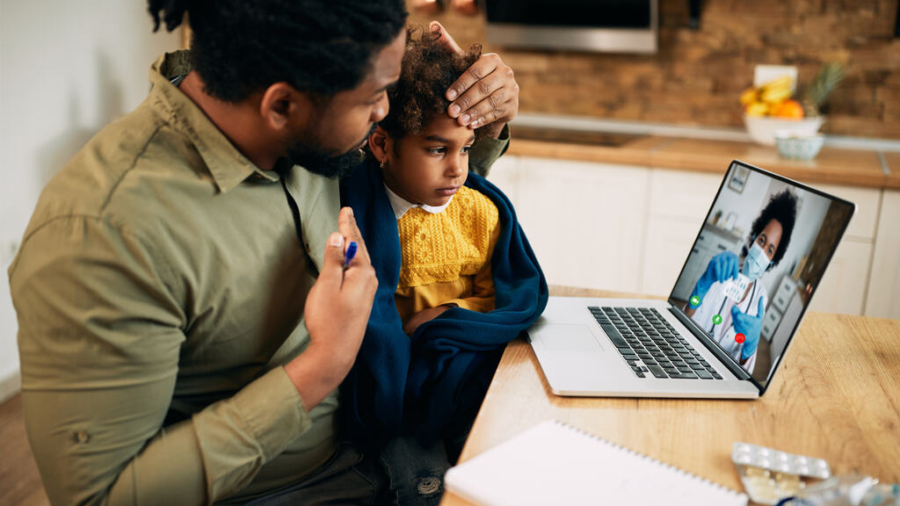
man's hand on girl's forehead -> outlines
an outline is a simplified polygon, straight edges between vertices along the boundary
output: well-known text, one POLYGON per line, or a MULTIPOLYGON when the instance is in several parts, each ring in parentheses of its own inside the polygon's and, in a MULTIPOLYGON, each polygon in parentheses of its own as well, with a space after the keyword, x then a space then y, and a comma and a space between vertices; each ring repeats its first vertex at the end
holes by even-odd
MULTIPOLYGON (((456 118, 460 125, 466 125, 473 129, 492 124, 489 134, 498 135, 503 126, 514 118, 518 112, 519 88, 512 69, 495 53, 483 54, 448 90, 446 97, 452 101, 447 111, 451 117, 456 118)), ((430 25, 431 32, 438 35, 437 39, 448 51, 463 54, 464 52, 440 23, 433 21, 430 25)))

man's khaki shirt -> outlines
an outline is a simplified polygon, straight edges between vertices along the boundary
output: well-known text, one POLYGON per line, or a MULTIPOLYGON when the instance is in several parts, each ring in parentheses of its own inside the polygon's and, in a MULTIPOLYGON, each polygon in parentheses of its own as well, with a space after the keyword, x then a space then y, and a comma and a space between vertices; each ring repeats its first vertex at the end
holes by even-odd
MULTIPOLYGON (((339 205, 338 183, 295 167, 284 180, 300 211, 301 241, 278 174, 256 168, 169 79, 189 73, 187 53, 163 55, 149 71, 153 90, 137 110, 101 130, 44 189, 8 276, 18 317, 23 409, 29 440, 52 504, 203 504, 229 497, 249 498, 294 482, 326 461, 336 448, 336 391, 309 412, 281 366, 305 350, 309 339, 303 317, 304 303, 318 273, 329 234, 336 230, 339 205)), ((509 143, 485 138, 473 151, 473 171, 485 172, 509 143)))

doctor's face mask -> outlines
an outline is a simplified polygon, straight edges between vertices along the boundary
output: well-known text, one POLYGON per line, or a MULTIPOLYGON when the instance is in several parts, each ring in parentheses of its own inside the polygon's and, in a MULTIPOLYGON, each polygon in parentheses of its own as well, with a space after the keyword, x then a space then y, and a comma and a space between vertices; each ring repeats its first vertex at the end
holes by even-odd
POLYGON ((742 273, 752 281, 758 279, 765 271, 771 262, 760 245, 756 242, 754 242, 745 259, 743 265, 742 273))
POLYGON ((751 241, 752 245, 748 252, 745 245, 741 254, 745 257, 743 262, 742 273, 753 281, 763 274, 772 265, 771 261, 776 254, 781 243, 783 228, 779 221, 772 219, 751 241))

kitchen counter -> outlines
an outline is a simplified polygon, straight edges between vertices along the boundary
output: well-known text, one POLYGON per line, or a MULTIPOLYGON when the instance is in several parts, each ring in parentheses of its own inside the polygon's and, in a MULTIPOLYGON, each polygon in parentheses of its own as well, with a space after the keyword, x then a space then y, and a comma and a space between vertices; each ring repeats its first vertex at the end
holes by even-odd
POLYGON ((509 154, 532 157, 574 160, 668 169, 686 170, 720 174, 727 170, 732 160, 738 159, 804 183, 831 184, 884 189, 900 189, 900 153, 860 149, 847 149, 825 146, 813 161, 794 161, 780 158, 774 146, 761 146, 751 142, 671 137, 652 135, 623 135, 522 127, 513 126, 513 141, 510 146, 509 154))
POLYGON ((885 188, 900 189, 900 153, 896 152, 888 152, 883 154, 885 159, 885 163, 889 169, 889 173, 887 177, 887 182, 885 188))

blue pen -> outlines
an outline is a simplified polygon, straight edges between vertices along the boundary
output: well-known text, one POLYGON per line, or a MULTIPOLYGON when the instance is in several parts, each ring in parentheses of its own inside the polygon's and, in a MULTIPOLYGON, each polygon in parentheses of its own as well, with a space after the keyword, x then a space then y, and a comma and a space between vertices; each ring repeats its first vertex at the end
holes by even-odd
POLYGON ((348 246, 345 256, 344 269, 348 268, 351 261, 352 261, 356 254, 358 247, 357 243, 355 241, 351 241, 348 246))

